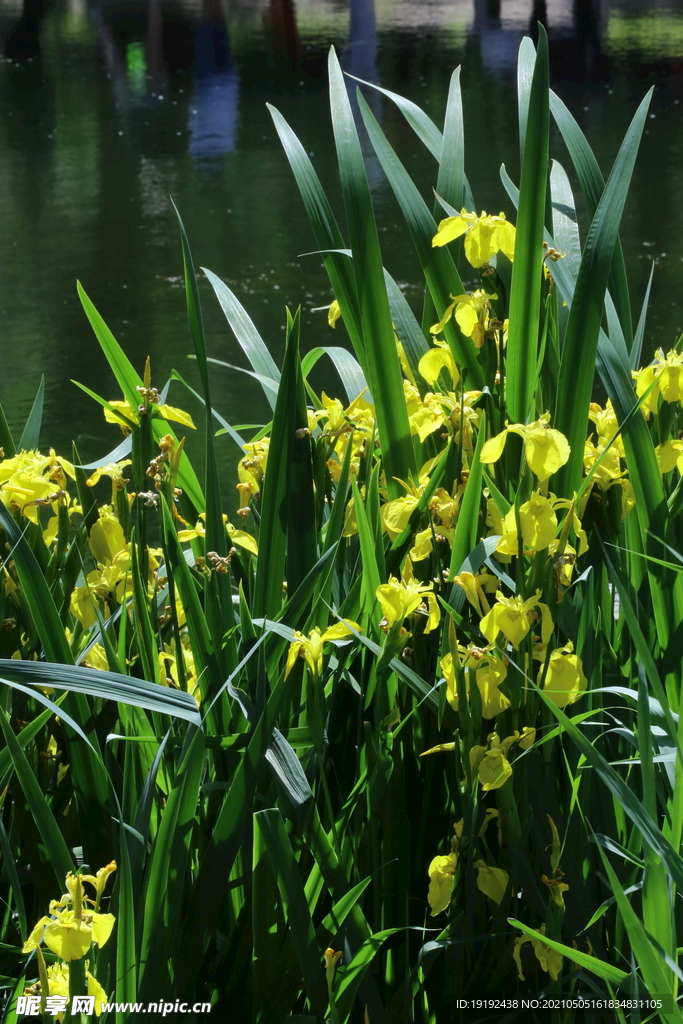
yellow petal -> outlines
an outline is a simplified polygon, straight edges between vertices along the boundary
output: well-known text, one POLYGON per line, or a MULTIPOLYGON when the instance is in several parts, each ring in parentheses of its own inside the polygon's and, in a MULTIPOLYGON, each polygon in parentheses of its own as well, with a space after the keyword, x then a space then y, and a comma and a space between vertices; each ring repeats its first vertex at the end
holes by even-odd
POLYGON ((447 307, 440 321, 436 324, 430 327, 430 333, 435 335, 443 331, 446 324, 450 319, 457 303, 457 299, 447 307))
POLYGON ((54 516, 49 519, 48 524, 42 535, 44 543, 49 547, 49 546, 55 538, 57 534, 58 525, 59 521, 58 516, 54 516))
POLYGON ((428 622, 424 629, 424 633, 428 633, 437 628, 440 621, 441 615, 440 607, 433 593, 428 593, 425 595, 428 607, 428 622))
POLYGON ((504 896, 509 880, 509 874, 500 868, 487 866, 483 860, 479 860, 474 865, 477 869, 478 873, 476 883, 478 889, 498 904, 500 904, 504 896))
POLYGON ((489 720, 495 718, 510 706, 510 701, 499 688, 499 683, 503 682, 507 674, 507 670, 502 659, 489 658, 487 665, 476 671, 476 680, 481 696, 483 717, 489 720))
POLYGON ((159 412, 163 418, 170 421, 179 423, 192 429, 196 429, 190 414, 180 409, 164 404, 157 407, 159 412))
POLYGON ((411 428, 411 433, 417 434, 421 442, 425 441, 429 435, 433 433, 443 425, 445 418, 444 413, 439 404, 435 403, 432 405, 420 404, 414 412, 409 415, 409 419, 411 428))
POLYGON ((524 440, 527 463, 540 481, 546 480, 568 461, 571 449, 566 437, 559 431, 543 426, 527 431, 524 440))
POLYGON ((335 328, 336 322, 341 316, 341 308, 336 298, 330 305, 328 312, 328 323, 330 327, 335 328))
POLYGON ((512 224, 505 220, 498 224, 496 232, 496 242, 500 250, 513 262, 514 257, 514 253, 516 230, 512 224))
POLYGON ((485 442, 482 448, 479 458, 480 462, 484 464, 489 464, 494 463, 499 460, 502 455, 504 448, 509 428, 505 428, 502 432, 485 442))
POLYGON ((382 506, 381 513, 381 517, 387 532, 393 541, 406 527, 414 510, 418 503, 419 499, 411 494, 406 496, 389 502, 382 506))
POLYGON ((128 546, 123 529, 117 517, 110 512, 101 511, 99 517, 93 525, 90 532, 89 543, 90 549, 96 561, 103 564, 113 562, 117 554, 123 550, 127 550, 128 546))
POLYGON ((418 364, 418 370, 421 375, 430 385, 434 385, 443 369, 447 369, 455 387, 459 380, 459 373, 450 350, 440 347, 431 349, 422 356, 418 364))
POLYGON ((412 562, 421 561, 428 557, 431 553, 433 549, 432 536, 432 530, 428 526, 425 530, 418 532, 415 536, 415 540, 414 545, 409 552, 412 562))
POLYGON ((437 856, 431 861, 428 871, 430 882, 428 894, 428 901, 431 908, 431 916, 435 916, 447 909, 450 903, 457 860, 456 855, 452 853, 447 856, 437 856))
POLYGON ((95 1001, 94 1006, 96 1016, 100 1016, 102 1012, 102 1004, 108 1002, 108 997, 104 990, 100 984, 89 971, 86 972, 87 984, 87 994, 94 997, 95 1001))
POLYGON ((439 744, 425 751, 421 752, 420 757, 436 753, 447 752, 452 752, 456 749, 456 745, 453 741, 449 743, 445 743, 439 744))
POLYGON ((487 753, 486 747, 480 745, 476 745, 471 748, 469 753, 470 771, 473 774, 477 772, 487 753))
POLYGON ((37 948, 40 944, 42 940, 45 927, 49 924, 51 919, 47 916, 43 916, 37 923, 24 944, 21 952, 28 953, 37 948))
POLYGON ((285 677, 286 679, 292 669, 303 646, 303 641, 296 641, 290 644, 285 671, 285 677))
POLYGON ((70 602, 70 611, 86 630, 90 628, 97 620, 97 616, 95 611, 96 599, 95 595, 91 592, 87 586, 83 586, 75 588, 71 595, 70 602))
POLYGON ((104 945, 111 935, 115 922, 115 916, 109 913, 105 914, 93 913, 92 914, 92 940, 100 947, 104 945))
POLYGON ((495 750, 488 751, 479 766, 478 777, 484 791, 487 791, 500 788, 505 784, 512 774, 512 768, 510 764, 503 754, 495 750))
POLYGON ((352 628, 360 632, 361 628, 359 624, 351 620, 347 620, 348 622, 341 621, 330 627, 322 634, 321 640, 324 641, 343 639, 353 635, 352 628))
POLYGON ((232 527, 228 523, 228 530, 231 542, 239 546, 244 548, 254 555, 258 555, 258 545, 256 539, 249 533, 232 527))
MULTIPOLYGON (((556 706, 563 708, 569 704, 576 702, 580 698, 587 688, 587 680, 583 672, 581 659, 578 655, 565 653, 564 650, 556 650, 551 654, 544 686, 544 692, 556 706)), ((539 674, 540 681, 543 669, 539 674)))
POLYGON ((92 929, 80 921, 75 920, 72 915, 65 915, 62 920, 54 920, 46 927, 44 938, 45 945, 61 959, 67 962, 74 959, 80 959, 89 950, 92 940, 92 929))
POLYGON ((478 268, 487 263, 498 250, 495 226, 488 217, 482 215, 473 226, 465 239, 464 251, 467 259, 473 267, 478 268))
POLYGON ((676 467, 679 462, 683 462, 683 441, 677 440, 667 440, 655 448, 655 452, 660 471, 663 474, 670 472, 676 467))
POLYGON ((437 233, 432 240, 432 246, 437 247, 444 246, 462 235, 470 229, 472 220, 476 219, 476 214, 465 214, 463 210, 460 215, 446 218, 439 223, 437 233), (471 219, 465 219, 465 216, 471 219))
POLYGON ((522 732, 519 742, 519 747, 524 750, 529 749, 535 741, 536 736, 536 732, 535 728, 524 726, 522 732))

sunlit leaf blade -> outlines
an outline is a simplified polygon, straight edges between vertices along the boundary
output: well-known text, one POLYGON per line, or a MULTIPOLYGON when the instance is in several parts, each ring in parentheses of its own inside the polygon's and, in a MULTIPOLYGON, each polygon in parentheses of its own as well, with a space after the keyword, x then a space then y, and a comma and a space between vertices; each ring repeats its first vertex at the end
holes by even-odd
POLYGON ((418 369, 419 361, 423 354, 428 351, 429 347, 419 324, 398 285, 385 269, 385 280, 392 318, 397 336, 402 345, 406 358, 416 380, 418 388, 425 386, 418 369))
MULTIPOLYGON (((437 314, 440 318, 451 301, 451 295, 463 294, 464 287, 452 257, 447 247, 432 247, 432 241, 437 231, 437 224, 420 194, 385 137, 365 100, 359 93, 358 101, 365 126, 379 160, 400 206, 411 234, 437 314)), ((454 320, 450 319, 444 328, 444 334, 450 346, 457 364, 468 371, 468 386, 475 388, 483 386, 483 374, 470 339, 465 337, 454 320)))
POLYGON ((575 202, 571 186, 565 170, 557 160, 553 160, 551 165, 550 182, 553 221, 552 232, 558 251, 563 254, 562 259, 573 278, 577 277, 581 260, 581 246, 575 202))
POLYGON ((633 344, 630 355, 630 364, 632 369, 636 370, 640 365, 649 302, 656 262, 653 260, 638 322, 634 336, 633 344))
POLYGON ((324 190, 309 158, 300 142, 283 117, 276 109, 268 104, 268 108, 293 173, 337 300, 340 304, 345 324, 358 359, 365 372, 366 368, 357 291, 353 269, 349 261, 337 250, 345 250, 345 243, 324 190))
POLYGON ((531 37, 525 36, 522 40, 519 48, 517 70, 517 84, 520 160, 520 167, 524 165, 524 156, 532 88, 532 84, 536 62, 536 53, 531 37))
POLYGON ((451 74, 447 103, 436 188, 437 194, 458 211, 462 208, 464 200, 464 181, 465 177, 464 162, 464 128, 462 98, 460 83, 460 67, 451 74))
MULTIPOLYGON (((186 302, 191 336, 199 370, 207 415, 210 424, 212 416, 212 402, 205 336, 200 298, 194 263, 186 231, 178 210, 173 203, 177 218, 181 239, 185 284, 186 302)), ((206 536, 207 550, 216 550, 221 557, 227 553, 227 541, 222 521, 221 489, 215 451, 213 430, 207 429, 205 433, 205 484, 204 491, 206 502, 206 536)))
POLYGON ((376 84, 350 74, 348 77, 385 95, 396 105, 420 139, 437 161, 441 159, 443 138, 441 132, 434 123, 417 104, 401 96, 376 84))
POLYGON ((605 291, 619 226, 651 97, 650 92, 640 105, 627 132, 588 232, 567 326, 560 370, 554 426, 568 438, 572 450, 568 462, 559 473, 559 489, 570 495, 578 486, 583 466, 583 452, 588 408, 590 403, 605 291))
POLYGON ((616 985, 626 982, 629 977, 627 973, 592 955, 582 952, 575 948, 548 938, 515 918, 507 918, 510 924, 532 938, 546 945, 560 953, 581 967, 585 968, 604 980, 616 985))
MULTIPOLYGON (((313 452, 309 429, 304 386, 301 365, 297 359, 295 387, 295 402, 293 438, 291 445, 291 461, 287 501, 286 543, 287 549, 285 571, 288 588, 292 588, 294 594, 318 560, 318 551, 316 529, 316 507, 313 468, 313 452)), ((287 324, 288 344, 295 345, 298 353, 301 312, 298 308, 293 318, 287 309, 287 324)))
POLYGON ((22 684, 45 688, 50 687, 138 706, 199 724, 200 715, 194 698, 179 690, 104 670, 46 662, 33 662, 8 659, 0 659, 0 675, 7 681, 15 681, 22 684))
POLYGON ((543 253, 542 249, 547 187, 549 115, 548 100, 548 64, 547 35, 539 25, 539 40, 528 104, 526 139, 522 169, 510 301, 507 364, 506 404, 510 422, 528 423, 534 394, 539 333, 543 253))
MULTIPOLYGON (((228 322, 235 336, 256 374, 278 382, 280 377, 277 367, 264 342, 246 311, 231 289, 209 269, 202 268, 213 288, 228 322)), ((269 389, 264 388, 264 395, 273 409, 276 400, 269 389)))
POLYGON ((359 363, 350 352, 338 346, 321 346, 307 352, 302 361, 302 373, 305 379, 313 367, 323 355, 327 355, 335 367, 343 384, 349 404, 362 393, 369 402, 367 384, 359 363))
POLYGON ((44 845, 47 857, 55 873, 57 889, 63 886, 66 874, 73 869, 73 859, 51 810, 23 750, 17 740, 3 710, 0 714, 0 728, 20 785, 44 845))
POLYGON ((329 56, 330 100, 342 191, 347 217, 365 353, 366 373, 374 399, 379 435, 386 469, 387 485, 391 496, 398 496, 400 489, 397 478, 407 479, 416 469, 406 406, 402 394, 401 376, 386 288, 375 218, 360 145, 343 77, 335 53, 332 49, 329 56))
POLYGON ((146 965, 143 993, 150 999, 161 980, 169 984, 167 959, 179 937, 176 930, 181 920, 184 903, 182 896, 183 885, 176 885, 169 891, 168 878, 184 879, 190 851, 190 839, 204 759, 204 736, 200 730, 192 730, 187 740, 170 793, 148 868, 144 895, 145 909, 139 959, 146 965))
MULTIPOLYGON (((612 401, 619 424, 626 424, 623 435, 630 480, 636 497, 636 512, 640 526, 645 552, 660 560, 667 554, 661 543, 675 545, 673 526, 668 509, 662 481, 647 423, 639 411, 633 414, 636 401, 632 383, 629 363, 621 360, 605 334, 601 332, 597 355, 597 365, 603 383, 612 401)), ((648 574, 658 637, 662 650, 666 652, 666 665, 668 672, 675 673, 680 662, 679 646, 672 642, 683 616, 683 577, 655 562, 648 562, 648 574)))
POLYGON ((259 532, 259 551, 252 610, 254 617, 266 616, 275 617, 282 604, 285 572, 291 472, 297 416, 297 401, 299 370, 299 319, 289 320, 283 369, 274 414, 268 458, 268 471, 263 483, 259 532))
MULTIPOLYGON (((552 90, 550 96, 551 113, 560 130, 575 167, 584 199, 589 220, 593 219, 605 185, 604 178, 593 153, 581 129, 564 104, 552 90)), ((621 243, 617 236, 609 279, 609 287, 614 299, 627 343, 630 347, 633 332, 629 295, 624 258, 621 243)))
POLYGON ((44 402, 45 382, 44 376, 41 376, 41 380, 30 412, 18 445, 19 450, 30 450, 38 448, 42 423, 44 402))

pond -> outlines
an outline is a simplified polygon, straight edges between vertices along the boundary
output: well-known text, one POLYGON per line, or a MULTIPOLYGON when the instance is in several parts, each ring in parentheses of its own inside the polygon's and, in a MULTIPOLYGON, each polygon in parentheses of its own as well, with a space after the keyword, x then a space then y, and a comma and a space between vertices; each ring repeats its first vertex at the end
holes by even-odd
MULTIPOLYGON (((653 261, 657 263, 645 345, 671 347, 683 328, 679 295, 683 258, 683 14, 676 0, 348 0, 0 0, 0 322, 3 328, 0 397, 13 430, 20 432, 43 373, 46 382, 43 442, 67 454, 74 439, 83 458, 94 459, 117 445, 117 428, 104 426, 99 408, 69 383, 75 378, 109 399, 118 394, 75 293, 78 278, 139 370, 150 354, 155 383, 164 383, 173 367, 195 383, 181 279, 182 261, 171 195, 183 215, 197 265, 211 269, 236 290, 278 361, 283 347, 284 306, 302 304, 303 348, 339 342, 319 310, 332 296, 318 257, 308 254, 315 244, 265 104, 276 105, 300 137, 339 208, 326 90, 326 53, 333 44, 346 71, 415 99, 436 121, 442 119, 451 71, 462 64, 468 174, 479 210, 513 212, 499 179, 501 161, 518 177, 515 65, 520 40, 542 20, 550 38, 551 83, 577 117, 607 174, 630 119, 647 88, 654 86, 651 111, 621 231, 637 314, 653 261)), ((419 271, 392 195, 368 147, 368 173, 376 202, 385 264, 417 305, 419 271)), ((427 198, 434 183, 434 164, 389 100, 366 89, 373 111, 427 198)), ((255 383, 235 370, 216 367, 217 407, 233 423, 262 422, 268 410, 255 383)), ((200 280, 210 354, 229 363, 246 365, 207 282, 200 280)), ((564 147, 555 131, 550 151, 568 168, 564 147)), ((196 409, 175 383, 171 402, 196 409)), ((223 458, 232 463, 238 454, 226 438, 223 458)))

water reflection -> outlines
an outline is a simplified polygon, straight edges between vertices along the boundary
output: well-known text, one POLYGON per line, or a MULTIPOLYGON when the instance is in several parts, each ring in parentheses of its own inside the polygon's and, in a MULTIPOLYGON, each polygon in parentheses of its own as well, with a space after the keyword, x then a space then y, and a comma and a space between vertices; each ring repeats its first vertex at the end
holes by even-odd
POLYGON ((238 115, 239 93, 239 77, 231 59, 227 26, 224 12, 220 0, 203 0, 201 14, 196 34, 195 51, 195 63, 196 85, 188 122, 190 137, 188 150, 194 158, 216 157, 234 150, 238 115))
MULTIPOLYGON (((683 181, 683 10, 676 0, 420 0, 99 0, 0 0, 0 218, 0 264, 5 268, 0 290, 4 345, 0 396, 15 426, 27 415, 41 369, 49 373, 46 414, 66 435, 73 427, 63 424, 63 399, 75 374, 94 387, 104 368, 74 294, 74 278, 80 276, 121 342, 139 363, 148 350, 165 376, 174 364, 190 376, 185 360, 189 344, 179 280, 181 265, 169 194, 179 201, 199 262, 219 272, 238 291, 276 355, 282 343, 283 303, 304 301, 304 344, 330 343, 323 317, 309 310, 330 300, 329 286, 315 259, 296 258, 314 246, 264 103, 272 101, 293 125, 340 210, 326 92, 326 52, 333 43, 346 72, 400 92, 441 118, 452 68, 462 63, 468 171, 479 207, 510 209, 497 174, 503 159, 516 174, 515 68, 520 40, 541 21, 549 32, 552 84, 573 110, 607 173, 636 105, 651 83, 656 86, 650 119, 622 229, 637 310, 652 259, 658 260, 648 331, 648 343, 670 345, 683 321, 674 302, 683 258, 683 214, 678 199, 683 181)), ((362 135, 387 264, 417 308, 419 273, 381 170, 362 135)), ((430 199, 435 167, 393 106, 374 90, 363 92, 395 149, 430 199)), ((203 292, 209 339, 217 355, 231 362, 241 361, 211 293, 203 292)), ((237 419, 251 420, 254 399, 237 380, 226 378, 223 408, 237 419)), ((99 411, 77 426, 85 440, 100 433, 99 411)), ((567 157, 556 139, 553 150, 567 166, 567 157)))
POLYGON ((269 0, 263 14, 263 24, 271 38, 275 51, 295 65, 300 61, 300 40, 298 32, 296 17, 296 10, 294 0, 269 0))
POLYGON ((349 9, 349 30, 348 39, 342 51, 341 64, 344 70, 354 76, 373 83, 379 82, 377 66, 378 38, 375 5, 374 0, 350 0, 349 9))
POLYGON ((40 26, 46 12, 47 0, 23 0, 21 16, 6 36, 4 49, 5 55, 8 59, 15 61, 38 57, 40 53, 39 40, 40 26))

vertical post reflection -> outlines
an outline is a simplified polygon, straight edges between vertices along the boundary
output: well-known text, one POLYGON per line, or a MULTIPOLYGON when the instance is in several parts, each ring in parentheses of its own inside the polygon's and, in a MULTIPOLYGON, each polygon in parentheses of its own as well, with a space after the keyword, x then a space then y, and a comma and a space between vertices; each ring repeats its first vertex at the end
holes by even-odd
POLYGON ((203 0, 200 19, 195 38, 195 89, 188 119, 189 139, 189 152, 196 159, 215 157, 234 150, 238 116, 239 94, 239 77, 231 57, 227 22, 221 0, 203 0))
POLYGON ((270 31, 276 51, 290 60, 292 64, 298 63, 300 58, 300 42, 296 17, 296 12, 294 0, 270 0, 263 12, 263 24, 270 31))

